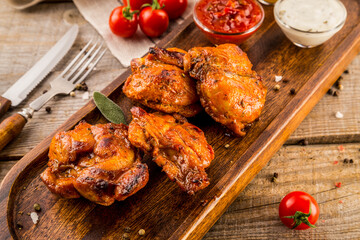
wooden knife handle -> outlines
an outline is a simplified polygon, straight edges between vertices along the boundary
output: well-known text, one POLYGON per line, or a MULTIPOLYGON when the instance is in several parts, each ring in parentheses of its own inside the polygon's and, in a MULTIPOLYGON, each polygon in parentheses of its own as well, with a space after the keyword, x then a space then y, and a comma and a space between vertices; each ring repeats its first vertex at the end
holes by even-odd
POLYGON ((8 110, 11 105, 11 101, 6 98, 5 98, 1 96, 0 97, 0 117, 2 117, 8 110))
POLYGON ((27 121, 23 116, 18 113, 15 113, 1 122, 0 127, 0 151, 12 140, 18 136, 25 125, 27 121))

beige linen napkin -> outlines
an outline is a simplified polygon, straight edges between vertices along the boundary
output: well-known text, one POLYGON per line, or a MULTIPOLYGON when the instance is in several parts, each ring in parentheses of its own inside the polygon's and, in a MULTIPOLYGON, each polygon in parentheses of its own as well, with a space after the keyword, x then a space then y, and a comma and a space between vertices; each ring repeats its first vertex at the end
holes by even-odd
MULTIPOLYGON (((121 4, 116 0, 73 0, 82 15, 99 33, 104 39, 111 52, 121 63, 125 67, 129 66, 131 59, 143 56, 148 51, 149 47, 154 46, 156 42, 161 39, 153 39, 149 38, 141 32, 140 27, 134 36, 130 38, 122 38, 113 34, 109 28, 108 23, 109 16, 112 10, 121 4)), ((170 22, 169 31, 163 34, 162 38, 172 29, 177 29, 173 26, 180 25, 184 18, 192 14, 193 0, 188 0, 188 6, 186 11, 180 19, 170 22)))

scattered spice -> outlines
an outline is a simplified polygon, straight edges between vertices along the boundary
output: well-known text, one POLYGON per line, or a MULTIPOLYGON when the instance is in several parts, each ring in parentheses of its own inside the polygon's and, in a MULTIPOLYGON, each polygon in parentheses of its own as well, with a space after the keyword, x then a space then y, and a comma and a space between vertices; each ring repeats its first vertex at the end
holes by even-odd
POLYGON ((298 144, 301 145, 305 146, 309 144, 308 141, 309 140, 303 139, 299 141, 298 144))
POLYGON ((30 216, 30 213, 28 211, 27 215, 30 216))
POLYGON ((344 88, 342 84, 339 84, 338 87, 339 90, 343 90, 343 88, 344 88))
POLYGON ((81 98, 86 100, 90 98, 90 95, 88 91, 84 92, 85 93, 81 96, 83 97, 81 98))
POLYGON ((297 91, 293 88, 290 89, 290 94, 294 95, 296 92, 297 91))
POLYGON ((348 163, 349 160, 346 158, 342 161, 345 163, 348 163))
POLYGON ((347 68, 344 72, 344 74, 349 74, 349 70, 347 68))
POLYGON ((278 173, 276 171, 273 176, 276 178, 278 178, 278 173))
POLYGON ((224 146, 225 148, 229 148, 231 146, 229 144, 225 144, 224 146))
POLYGON ((83 82, 81 83, 76 85, 75 90, 83 91, 87 91, 88 89, 88 87, 85 82, 83 82))
POLYGON ((339 91, 335 90, 333 94, 333 96, 334 96, 338 97, 339 95, 339 91))
POLYGON ((131 228, 130 227, 126 227, 125 226, 124 231, 127 233, 131 232, 131 228))
POLYGON ((343 203, 343 201, 341 200, 339 200, 339 203, 343 203))
POLYGON ((31 212, 30 216, 32 220, 35 225, 38 223, 39 219, 39 218, 36 212, 31 212))
POLYGON ((46 112, 50 114, 51 112, 51 108, 52 107, 48 106, 45 108, 46 112))
POLYGON ((73 97, 75 97, 75 92, 71 91, 73 92, 70 92, 70 96, 73 97))
POLYGON ((37 203, 35 203, 33 207, 35 211, 40 211, 41 209, 40 205, 37 203))
POLYGON ((336 112, 335 117, 339 119, 341 119, 345 116, 340 112, 336 112))
POLYGON ((271 180, 271 182, 277 183, 277 178, 276 177, 272 177, 271 180))
POLYGON ((280 87, 280 85, 276 84, 274 87, 275 92, 276 91, 279 91, 280 87))
POLYGON ((342 187, 341 186, 341 182, 337 182, 339 183, 335 183, 335 187, 338 188, 342 187))
POLYGON ((351 163, 354 163, 353 159, 351 159, 350 158, 349 163, 353 164, 351 163))
POLYGON ((334 165, 338 164, 338 161, 334 161, 333 163, 334 165))
POLYGON ((339 151, 344 151, 346 149, 341 145, 338 146, 339 151))
POLYGON ((22 215, 23 213, 23 211, 18 211, 18 214, 22 215))
POLYGON ((25 188, 27 187, 23 187, 23 190, 27 189, 25 188))
POLYGON ((140 229, 138 233, 140 236, 144 236, 145 234, 145 230, 144 229, 140 229))
POLYGON ((334 94, 334 92, 333 88, 330 88, 327 92, 327 94, 332 95, 334 94))
POLYGON ((130 239, 130 235, 127 233, 125 233, 122 235, 122 239, 125 240, 129 240, 130 239))
POLYGON ((289 79, 283 79, 284 84, 285 83, 288 83, 289 81, 289 79))
POLYGON ((22 228, 23 230, 23 226, 19 223, 16 224, 17 229, 21 230, 22 228))
POLYGON ((43 93, 44 94, 48 92, 48 90, 44 90, 43 93))
POLYGON ((283 77, 281 76, 275 76, 275 82, 280 82, 281 81, 283 77))
POLYGON ((206 206, 209 200, 201 200, 200 202, 203 207, 206 206))

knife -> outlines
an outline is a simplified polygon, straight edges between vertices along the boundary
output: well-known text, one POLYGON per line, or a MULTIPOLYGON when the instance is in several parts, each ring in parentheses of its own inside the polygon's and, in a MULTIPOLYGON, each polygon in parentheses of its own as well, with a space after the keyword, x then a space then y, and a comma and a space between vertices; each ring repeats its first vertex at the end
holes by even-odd
POLYGON ((16 106, 22 102, 33 89, 37 86, 65 55, 69 51, 75 40, 77 36, 79 28, 76 24, 67 31, 67 32, 43 57, 29 70, 8 89, 0 98, 0 117, 2 117, 8 110, 10 106, 16 106))

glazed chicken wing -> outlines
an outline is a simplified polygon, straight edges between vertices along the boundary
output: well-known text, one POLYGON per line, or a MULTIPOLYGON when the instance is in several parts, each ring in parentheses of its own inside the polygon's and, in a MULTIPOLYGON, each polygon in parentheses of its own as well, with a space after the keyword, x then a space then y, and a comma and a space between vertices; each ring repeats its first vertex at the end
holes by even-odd
POLYGON ((48 168, 41 174, 41 178, 51 192, 55 193, 65 198, 78 198, 82 196, 98 204, 107 206, 112 204, 116 200, 121 201, 132 195, 145 186, 148 180, 149 176, 147 165, 140 162, 140 157, 138 152, 130 143, 128 139, 128 127, 123 124, 111 124, 113 123, 92 125, 82 121, 73 130, 56 134, 53 139, 50 146, 48 168))
POLYGON ((209 179, 205 171, 214 157, 214 153, 212 148, 207 142, 203 132, 195 126, 187 122, 185 118, 179 116, 176 118, 170 115, 163 115, 159 113, 149 114, 142 109, 134 106, 131 110, 133 119, 129 126, 129 140, 135 146, 143 150, 152 154, 154 160, 163 170, 172 181, 176 181, 181 188, 189 194, 193 194, 209 185, 209 179))
POLYGON ((151 48, 150 53, 160 60, 183 68, 192 77, 197 80, 197 91, 200 96, 201 103, 207 113, 216 121, 226 126, 236 134, 240 136, 245 136, 245 127, 259 118, 264 105, 267 91, 260 78, 256 72, 252 70, 252 65, 246 54, 237 46, 233 44, 224 44, 216 47, 196 47, 189 50, 188 53, 179 52, 178 54, 170 53, 167 50, 158 48, 151 48))
MULTIPOLYGON (((195 81, 189 77, 183 70, 176 66, 172 65, 156 60, 152 54, 149 54, 142 58, 133 59, 131 63, 132 74, 129 76, 124 85, 123 90, 126 96, 135 101, 137 101, 146 106, 156 110, 168 113, 179 113, 184 116, 191 117, 199 113, 202 109, 199 102, 199 98, 196 93, 195 81)), ((174 51, 183 51, 179 49, 170 49, 167 51, 171 54, 174 51)), ((174 53, 176 56, 177 52, 174 53)))

